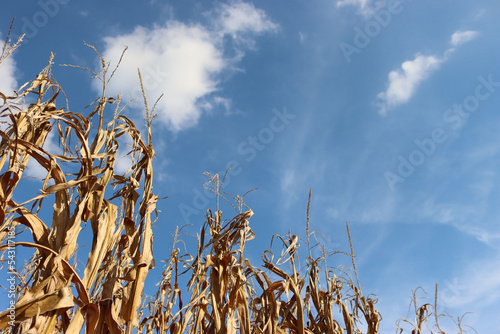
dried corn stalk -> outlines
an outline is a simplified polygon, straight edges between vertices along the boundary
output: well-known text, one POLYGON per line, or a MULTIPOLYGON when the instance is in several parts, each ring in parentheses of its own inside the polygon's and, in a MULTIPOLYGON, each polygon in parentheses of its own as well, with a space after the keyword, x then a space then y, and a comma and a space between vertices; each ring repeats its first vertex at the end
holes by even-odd
MULTIPOLYGON (((149 128, 147 138, 144 142, 133 122, 119 113, 120 99, 105 97, 106 74, 109 66, 101 57, 102 70, 96 76, 103 81, 103 93, 88 116, 59 107, 61 89, 51 76, 52 56, 49 64, 37 77, 20 88, 15 96, 0 95, 0 116, 4 125, 1 131, 0 158, 0 216, 2 223, 0 229, 1 251, 6 250, 5 240, 8 228, 25 226, 25 231, 31 233, 33 242, 17 242, 16 247, 26 247, 34 250, 34 260, 21 278, 16 309, 15 326, 8 326, 7 312, 0 313, 0 328, 4 333, 25 332, 54 333, 58 332, 79 333, 83 327, 87 333, 131 333, 139 324, 138 311, 142 301, 145 280, 154 263, 152 251, 153 236, 151 226, 157 198, 152 192, 153 173, 152 160, 154 156, 149 128), (46 172, 39 194, 21 203, 14 201, 16 193, 20 194, 26 169, 36 163, 46 172), (89 222, 94 236, 82 277, 75 269, 76 252, 82 226, 89 222), (134 157, 132 166, 126 175, 115 174, 114 167, 117 159, 118 137, 128 135, 133 143, 129 154, 134 157), (52 132, 59 138, 61 152, 48 152, 43 147, 52 132), (105 109, 114 106, 114 116, 105 124, 105 109), (52 220, 43 214, 52 205, 52 220), (117 189, 112 195, 112 188, 117 189)), ((148 125, 152 118, 147 109, 148 125)))
MULTIPOLYGON (((321 287, 320 268, 324 267, 327 254, 318 259, 308 258, 306 270, 300 270, 299 255, 299 238, 294 235, 276 238, 283 244, 280 256, 276 260, 272 248, 262 255, 264 271, 252 265, 244 256, 246 242, 253 239, 254 235, 249 226, 249 220, 253 213, 250 209, 244 212, 242 199, 237 197, 236 205, 238 213, 234 218, 224 221, 220 210, 207 212, 205 222, 198 237, 198 248, 193 257, 182 256, 179 248, 173 248, 156 295, 148 304, 148 316, 144 318, 140 328, 140 332, 151 333, 313 333, 351 334, 359 333, 360 322, 357 311, 361 312, 368 334, 377 334, 380 317, 374 307, 376 300, 364 297, 348 275, 340 268, 338 277, 332 269, 323 276, 327 289, 321 287), (183 298, 179 286, 179 265, 186 268, 185 273, 189 279, 188 287, 190 294, 183 298)), ((223 197, 218 175, 212 176, 208 174, 214 191, 218 197, 223 197)))

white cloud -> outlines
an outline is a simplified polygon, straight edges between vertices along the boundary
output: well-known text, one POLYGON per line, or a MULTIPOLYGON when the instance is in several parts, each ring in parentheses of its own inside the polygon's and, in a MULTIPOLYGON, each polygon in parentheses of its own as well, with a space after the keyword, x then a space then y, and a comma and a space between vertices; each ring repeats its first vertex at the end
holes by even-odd
POLYGON ((277 25, 267 18, 266 13, 262 10, 256 9, 254 5, 242 2, 237 2, 230 5, 223 4, 218 11, 220 14, 219 23, 221 28, 220 29, 222 34, 228 34, 235 36, 239 33, 255 33, 259 34, 277 29, 277 25))
MULTIPOLYGON (((157 26, 152 29, 137 26, 132 33, 105 38, 105 50, 102 57, 117 62, 125 46, 129 47, 107 91, 112 94, 122 93, 125 99, 139 98, 131 106, 142 107, 142 95, 138 81, 137 68, 140 67, 147 96, 154 102, 161 94, 165 94, 158 104, 158 118, 171 130, 176 132, 195 125, 204 111, 211 110, 224 99, 213 95, 218 89, 218 79, 222 72, 229 69, 235 60, 224 56, 223 37, 228 34, 233 37, 235 42, 242 41, 246 43, 237 43, 238 60, 244 53, 243 48, 249 44, 253 35, 263 33, 275 29, 276 25, 269 20, 263 11, 243 2, 239 2, 229 5, 221 5, 215 12, 217 16, 212 19, 213 25, 212 29, 196 24, 186 24, 176 21, 169 21, 165 26, 157 26)), ((226 101, 222 106, 228 106, 230 101, 226 101)), ((94 88, 99 89, 99 85, 96 81, 94 88)))
POLYGON ((454 46, 458 46, 466 43, 476 38, 479 34, 477 31, 456 31, 456 32, 452 34, 451 39, 450 43, 454 46))
POLYGON ((120 174, 124 174, 131 168, 133 163, 132 159, 132 155, 126 155, 130 152, 133 142, 129 135, 119 137, 117 140, 118 142, 118 149, 116 155, 116 159, 114 167, 116 173, 120 174))
POLYGON ((381 100, 379 113, 385 115, 389 109, 408 102, 415 92, 420 83, 426 79, 434 71, 439 68, 443 60, 434 56, 426 56, 419 54, 412 60, 403 62, 400 69, 389 72, 388 78, 389 82, 387 90, 378 94, 377 97, 381 100))
POLYGON ((379 9, 384 6, 386 1, 378 1, 374 3, 372 0, 339 0, 336 4, 338 8, 346 6, 353 6, 358 7, 358 12, 362 15, 366 17, 368 17, 372 15, 379 9))
MULTIPOLYGON (((141 69, 144 87, 150 99, 155 99, 165 92, 165 96, 159 101, 159 119, 169 126, 174 132, 196 124, 202 111, 197 102, 200 98, 215 91, 217 83, 213 77, 223 69, 225 65, 222 54, 214 44, 211 35, 203 28, 199 26, 188 26, 178 22, 171 22, 168 26, 150 30, 139 26, 130 34, 105 38, 106 46, 103 55, 105 59, 118 60, 125 46, 129 47, 121 65, 110 85, 110 94, 122 93, 125 99, 139 98, 137 102, 131 105, 142 107, 142 95, 138 79, 137 68, 141 69)), ((97 89, 98 83, 94 82, 97 89)))
MULTIPOLYGON (((12 94, 14 90, 18 88, 18 84, 16 78, 15 80, 16 63, 12 54, 0 65, 0 91, 6 95, 12 94)), ((1 40, 1 34, 0 37, 1 40)))
POLYGON ((450 39, 450 44, 453 46, 445 52, 445 58, 446 58, 451 54, 456 51, 456 47, 469 42, 475 39, 479 34, 479 32, 475 31, 455 31, 457 32, 453 33, 450 39))
POLYGON ((430 74, 440 67, 456 49, 455 47, 466 43, 477 37, 479 33, 476 31, 457 31, 451 35, 450 41, 453 47, 445 51, 443 57, 433 56, 427 56, 417 53, 414 59, 403 62, 400 69, 396 70, 390 72, 388 78, 389 81, 387 90, 378 94, 379 104, 379 113, 384 116, 389 109, 408 102, 414 94, 420 83, 428 78, 430 74))
MULTIPOLYGON (((4 59, 0 66, 0 92, 7 96, 12 96, 14 92, 13 91, 18 88, 18 83, 15 77, 16 67, 16 63, 12 54, 8 58, 4 59)), ((2 123, 6 118, 2 118, 0 121, 0 130, 5 130, 6 126, 6 123, 2 123)), ((3 100, 0 99, 0 105, 3 104, 3 100)), ((0 41, 2 40, 2 36, 0 33, 0 41)))

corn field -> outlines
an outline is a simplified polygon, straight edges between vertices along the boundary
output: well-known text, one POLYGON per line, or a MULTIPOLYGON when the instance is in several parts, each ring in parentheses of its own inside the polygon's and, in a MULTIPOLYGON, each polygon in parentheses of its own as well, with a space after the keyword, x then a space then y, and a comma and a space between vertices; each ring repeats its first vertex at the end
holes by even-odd
MULTIPOLYGON (((250 222, 253 213, 240 196, 230 197, 222 193, 220 176, 207 174, 209 182, 205 185, 217 195, 217 203, 215 210, 208 210, 197 238, 197 253, 188 254, 179 247, 180 229, 173 239, 170 254, 161 254, 167 261, 155 295, 146 297, 145 286, 148 274, 154 267, 152 226, 157 219, 163 219, 156 209, 158 198, 153 192, 153 159, 155 155, 151 139, 154 108, 150 108, 143 89, 146 126, 145 134, 140 132, 132 120, 122 115, 122 110, 127 107, 120 97, 107 97, 105 88, 115 72, 91 45, 102 66, 98 72, 87 69, 95 79, 102 81, 102 95, 92 103, 87 114, 71 111, 60 86, 51 73, 54 59, 32 80, 20 87, 14 94, 0 93, 0 183, 0 246, 2 271, 17 276, 15 318, 10 309, 0 313, 0 333, 9 333, 286 333, 377 334, 383 318, 377 309, 377 296, 365 295, 357 276, 353 245, 349 233, 350 251, 327 253, 309 229, 309 204, 307 208, 306 241, 295 235, 275 236, 259 264, 254 264, 245 256, 248 242, 255 238, 250 222), (12 229, 24 241, 15 242, 15 249, 23 248, 33 253, 22 268, 7 268, 8 252, 12 247, 7 240, 12 229), (40 191, 25 195, 20 190, 26 170, 35 164, 43 168, 44 177, 40 191), (129 171, 121 175, 115 172, 119 139, 128 136, 132 143, 127 154, 133 159, 129 171), (83 224, 91 224, 92 240, 88 255, 78 256, 78 245, 85 243, 81 234, 83 224), (226 199, 235 206, 235 216, 224 219, 218 201, 226 199), (337 254, 348 259, 349 266, 328 267, 328 258, 337 254), (59 150, 51 152, 43 148, 51 135, 58 140, 59 150), (299 247, 305 243, 305 256, 301 263, 299 247), (311 251, 320 248, 322 256, 314 259, 311 251)), ((415 291, 409 315, 394 327, 396 333, 444 333, 439 326, 441 315, 435 314, 436 303, 418 305, 415 291)), ((7 39, 0 55, 0 65, 20 45, 7 39)), ((460 333, 464 332, 459 318, 457 323, 460 333)))

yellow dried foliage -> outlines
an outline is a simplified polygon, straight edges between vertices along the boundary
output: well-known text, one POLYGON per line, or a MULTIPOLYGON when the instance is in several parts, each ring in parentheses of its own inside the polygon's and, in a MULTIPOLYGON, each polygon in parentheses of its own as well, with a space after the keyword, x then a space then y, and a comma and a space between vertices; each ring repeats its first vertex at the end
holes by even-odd
POLYGON ((4 125, 1 131, 0 158, 0 216, 2 223, 0 230, 1 252, 6 249, 7 228, 24 225, 31 234, 34 242, 16 242, 14 246, 35 248, 34 259, 23 274, 18 274, 21 280, 16 308, 16 325, 8 328, 8 312, 0 313, 0 329, 8 332, 29 331, 43 333, 61 332, 78 333, 84 328, 86 333, 130 332, 139 325, 138 313, 143 297, 144 283, 149 270, 154 266, 152 250, 152 220, 158 198, 152 192, 153 175, 152 164, 154 153, 149 132, 145 142, 131 120, 119 114, 120 100, 104 96, 108 64, 102 62, 103 68, 97 76, 103 80, 103 95, 93 103, 93 109, 87 117, 58 106, 61 88, 51 76, 52 56, 49 64, 35 79, 22 86, 15 96, 0 95, 0 116, 4 125), (34 164, 41 166, 46 174, 39 194, 21 203, 15 202, 13 198, 27 168, 34 164), (93 238, 83 276, 79 275, 70 261, 76 262, 76 252, 83 224, 90 222, 93 238), (117 175, 114 170, 119 136, 129 135, 133 143, 130 154, 134 156, 134 162, 127 175, 117 175), (44 144, 51 132, 56 132, 62 152, 55 154, 44 149, 44 144), (40 212, 53 198, 53 213, 51 222, 44 221, 40 212), (104 109, 114 105, 114 117, 104 126, 104 109), (118 189, 111 196, 110 189, 118 189))

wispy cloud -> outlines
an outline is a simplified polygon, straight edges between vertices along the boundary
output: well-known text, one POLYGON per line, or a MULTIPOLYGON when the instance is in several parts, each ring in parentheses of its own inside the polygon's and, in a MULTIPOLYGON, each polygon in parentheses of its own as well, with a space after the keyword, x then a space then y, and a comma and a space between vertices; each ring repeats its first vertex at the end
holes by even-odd
MULTIPOLYGON (((477 322, 486 314, 495 316, 500 295, 500 258, 496 256, 489 256, 482 259, 470 260, 454 270, 455 274, 449 273, 449 277, 436 281, 437 276, 429 273, 429 280, 426 285, 414 279, 409 275, 401 274, 401 263, 394 261, 381 269, 384 284, 391 287, 388 289, 382 288, 377 296, 381 297, 378 306, 379 311, 384 314, 384 320, 380 325, 381 333, 392 331, 394 327, 394 322, 404 317, 408 309, 407 305, 411 298, 407 297, 408 287, 415 288, 418 283, 423 289, 418 291, 418 297, 423 298, 419 301, 419 305, 426 303, 434 304, 434 293, 435 283, 438 283, 438 291, 437 308, 438 314, 445 314, 445 312, 454 316, 467 315, 463 320, 462 324, 477 329, 479 333, 489 332, 478 330, 484 328, 484 324, 477 322), (483 315, 478 319, 477 314, 483 315)), ((455 323, 447 317, 440 317, 439 324, 443 332, 457 332, 455 323)), ((405 322, 401 322, 400 326, 410 329, 405 322)), ((429 325, 434 324, 431 320, 429 325)))
POLYGON ((403 62, 400 69, 391 71, 388 76, 388 86, 387 90, 378 94, 377 97, 379 100, 379 114, 386 115, 389 110, 400 105, 407 103, 414 95, 420 84, 424 81, 446 61, 450 55, 455 51, 455 47, 466 43, 472 40, 478 36, 478 32, 474 31, 457 31, 451 35, 450 43, 454 46, 446 50, 443 56, 430 55, 428 56, 417 53, 414 59, 403 62))
POLYGON ((442 292, 441 300, 446 304, 442 306, 454 307, 458 307, 470 305, 480 305, 485 308, 492 303, 496 303, 500 295, 500 258, 490 257, 472 263, 461 271, 463 274, 458 280, 457 284, 453 284, 442 292))
MULTIPOLYGON (((441 224, 445 224, 451 226, 464 233, 473 237, 477 240, 491 247, 497 247, 500 240, 500 230, 492 227, 496 223, 490 223, 493 218, 487 213, 488 211, 481 207, 470 205, 466 203, 442 203, 436 198, 430 198, 424 202, 419 212, 415 212, 415 216, 420 216, 422 221, 433 221, 441 224)), ((480 191, 472 192, 470 196, 479 197, 484 197, 485 202, 489 196, 486 194, 481 195, 480 191)))
MULTIPOLYGON (((196 24, 187 24, 172 20, 163 25, 150 29, 139 26, 132 33, 105 38, 104 58, 117 61, 126 45, 128 50, 116 74, 109 87, 109 92, 113 94, 122 93, 125 99, 140 98, 142 97, 136 68, 140 67, 146 92, 152 100, 165 93, 157 106, 158 118, 171 130, 176 132, 195 125, 204 111, 213 109, 224 100, 224 108, 231 103, 214 94, 218 89, 220 75, 244 55, 245 48, 252 46, 253 36, 274 30, 277 26, 268 18, 264 12, 247 3, 236 2, 229 5, 222 4, 212 12, 212 24, 211 28, 196 24), (238 57, 228 58, 225 54, 223 36, 232 36, 238 57)), ((142 108, 139 102, 132 104, 142 108)), ((94 89, 99 89, 97 82, 94 89)))
POLYGON ((458 46, 466 43, 476 38, 479 34, 477 31, 456 31, 456 32, 452 34, 451 39, 450 43, 454 46, 458 46))
POLYGON ((299 37, 299 40, 301 44, 304 44, 306 41, 308 37, 307 33, 300 32, 298 33, 299 37))
POLYGON ((473 236, 479 241, 484 243, 487 245, 494 246, 499 245, 500 239, 500 233, 495 233, 490 230, 484 229, 483 228, 471 225, 468 225, 464 226, 460 226, 460 230, 461 230, 466 233, 473 236))
POLYGON ((281 182, 281 189, 282 193, 286 194, 290 197, 287 198, 288 206, 292 200, 296 197, 295 193, 297 186, 296 177, 296 173, 294 169, 289 168, 283 172, 280 180, 281 182))
POLYGON ((371 16, 380 6, 380 1, 379 1, 373 5, 373 1, 371 0, 339 0, 336 4, 338 8, 346 6, 353 6, 358 8, 358 12, 364 16, 367 17, 371 16))

